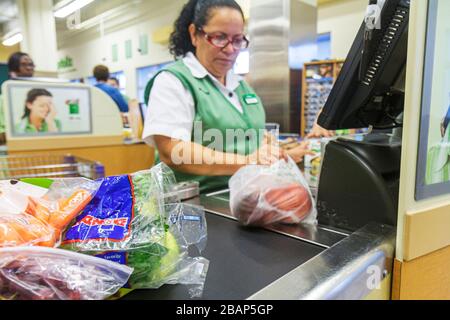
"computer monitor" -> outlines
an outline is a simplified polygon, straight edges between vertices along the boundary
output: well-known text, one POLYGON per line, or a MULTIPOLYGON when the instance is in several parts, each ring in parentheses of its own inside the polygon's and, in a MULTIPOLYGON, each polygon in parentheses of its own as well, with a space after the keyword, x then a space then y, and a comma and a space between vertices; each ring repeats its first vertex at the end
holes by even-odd
POLYGON ((404 106, 404 82, 406 71, 408 31, 410 0, 386 0, 381 11, 380 25, 376 28, 369 32, 364 21, 361 26, 340 73, 323 109, 318 120, 319 125, 330 130, 372 127, 376 129, 386 129, 401 126, 397 118, 402 113, 404 106))

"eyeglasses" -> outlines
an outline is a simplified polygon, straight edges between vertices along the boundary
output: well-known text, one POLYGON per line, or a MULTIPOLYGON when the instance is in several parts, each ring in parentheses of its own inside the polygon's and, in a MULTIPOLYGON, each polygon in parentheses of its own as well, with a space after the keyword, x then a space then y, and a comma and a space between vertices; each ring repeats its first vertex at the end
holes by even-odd
POLYGON ((20 66, 27 67, 35 68, 35 64, 32 62, 30 63, 20 63, 20 66))
POLYGON ((205 35, 205 39, 212 45, 218 48, 223 49, 227 47, 231 43, 235 50, 240 50, 247 49, 249 45, 249 40, 243 35, 239 35, 234 37, 230 39, 228 35, 224 33, 214 33, 210 34, 205 32, 201 27, 198 31, 205 35))

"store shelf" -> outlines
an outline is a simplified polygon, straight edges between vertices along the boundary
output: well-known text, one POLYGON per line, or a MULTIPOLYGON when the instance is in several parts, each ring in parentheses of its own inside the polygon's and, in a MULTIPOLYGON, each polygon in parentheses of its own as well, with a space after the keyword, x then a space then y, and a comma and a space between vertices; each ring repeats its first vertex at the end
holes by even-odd
POLYGON ((301 135, 304 136, 310 132, 318 115, 318 114, 325 104, 327 99, 338 76, 343 64, 343 60, 329 60, 325 61, 317 61, 305 64, 303 69, 302 86, 302 101, 300 126, 301 130, 301 135))

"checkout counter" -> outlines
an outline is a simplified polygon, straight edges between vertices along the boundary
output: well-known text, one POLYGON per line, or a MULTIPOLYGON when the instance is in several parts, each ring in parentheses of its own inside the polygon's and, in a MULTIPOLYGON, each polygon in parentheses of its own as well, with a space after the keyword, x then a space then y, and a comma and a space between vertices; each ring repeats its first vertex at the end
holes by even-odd
POLYGON ((150 168, 154 162, 154 151, 143 142, 128 142, 124 136, 124 127, 122 117, 115 103, 107 94, 95 87, 79 84, 55 82, 21 81, 5 81, 2 86, 2 96, 4 109, 7 145, 3 147, 2 153, 8 155, 31 155, 36 154, 53 155, 70 154, 87 160, 99 162, 105 167, 106 176, 124 174, 150 168), (19 125, 23 120, 24 108, 27 95, 31 89, 46 89, 50 93, 57 113, 56 117, 61 125, 60 131, 56 133, 29 133, 19 130, 19 125))

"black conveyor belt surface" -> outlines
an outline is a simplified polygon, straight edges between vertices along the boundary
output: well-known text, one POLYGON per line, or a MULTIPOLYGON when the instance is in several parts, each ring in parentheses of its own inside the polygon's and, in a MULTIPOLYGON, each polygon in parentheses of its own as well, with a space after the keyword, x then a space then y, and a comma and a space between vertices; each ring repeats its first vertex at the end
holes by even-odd
MULTIPOLYGON (((207 213, 208 238, 207 247, 202 255, 210 261, 209 269, 202 298, 206 300, 241 300, 249 297, 323 251, 323 248, 295 239, 265 230, 244 228, 239 226, 237 222, 217 215, 207 213)), ((128 295, 123 299, 144 300, 186 300, 190 298, 187 287, 178 285, 167 285, 157 290, 136 290, 128 295)))

